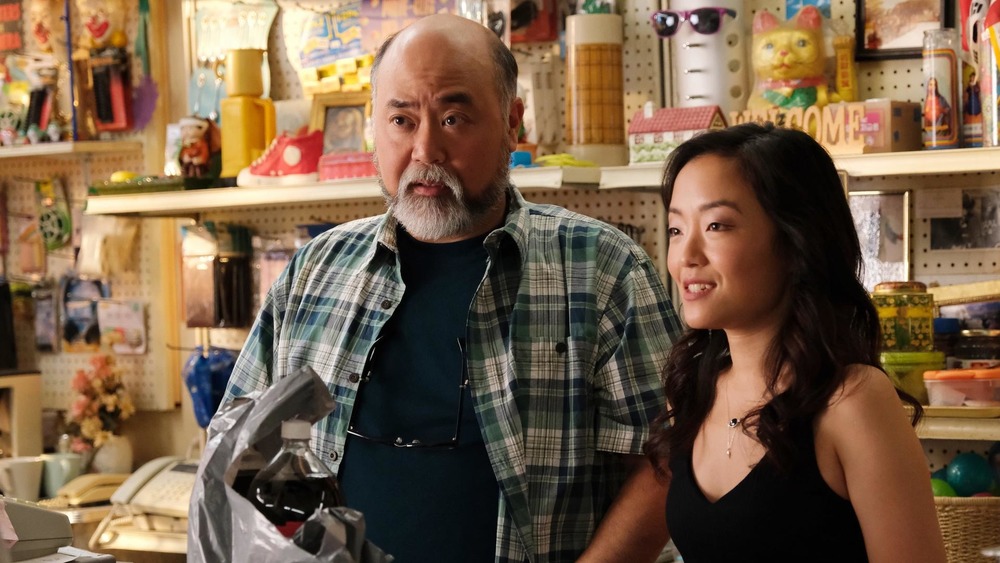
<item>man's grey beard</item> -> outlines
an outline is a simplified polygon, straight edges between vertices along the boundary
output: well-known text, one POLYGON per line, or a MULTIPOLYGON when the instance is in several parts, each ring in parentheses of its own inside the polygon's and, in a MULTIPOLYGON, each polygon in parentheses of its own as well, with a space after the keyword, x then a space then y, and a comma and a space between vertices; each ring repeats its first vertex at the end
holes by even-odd
MULTIPOLYGON (((378 182, 388 209, 410 235, 419 240, 432 241, 447 239, 470 234, 482 227, 479 223, 482 218, 491 214, 504 198, 510 184, 509 173, 509 150, 505 150, 501 165, 483 193, 475 199, 469 199, 459 179, 444 167, 436 164, 426 165, 411 163, 399 178, 396 197, 390 195, 379 173, 378 182), (415 196, 409 186, 414 183, 442 184, 449 189, 438 197, 415 196)), ((378 169, 377 153, 373 159, 378 169)))

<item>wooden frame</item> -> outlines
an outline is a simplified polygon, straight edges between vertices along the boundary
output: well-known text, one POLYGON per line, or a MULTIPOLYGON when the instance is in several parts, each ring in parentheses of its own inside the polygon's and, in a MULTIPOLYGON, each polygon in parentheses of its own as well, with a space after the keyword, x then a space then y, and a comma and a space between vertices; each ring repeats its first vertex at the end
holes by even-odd
POLYGON ((905 10, 914 8, 917 4, 910 0, 858 0, 856 4, 855 28, 856 48, 855 60, 871 60, 920 58, 922 49, 922 30, 939 29, 953 26, 954 0, 919 0, 929 8, 937 8, 931 12, 937 19, 932 21, 915 19, 906 15, 905 10))
POLYGON ((934 297, 935 312, 936 316, 958 318, 962 329, 1000 329, 1000 281, 993 280, 984 282, 934 287, 927 289, 934 297))
POLYGON ((332 92, 316 94, 313 99, 310 120, 310 130, 323 130, 323 154, 334 152, 366 152, 365 123, 370 113, 370 92, 332 92))
POLYGON ((864 264, 862 275, 863 284, 869 292, 873 291, 876 284, 886 281, 908 281, 910 276, 910 212, 910 192, 859 191, 849 193, 848 199, 861 247, 864 264))

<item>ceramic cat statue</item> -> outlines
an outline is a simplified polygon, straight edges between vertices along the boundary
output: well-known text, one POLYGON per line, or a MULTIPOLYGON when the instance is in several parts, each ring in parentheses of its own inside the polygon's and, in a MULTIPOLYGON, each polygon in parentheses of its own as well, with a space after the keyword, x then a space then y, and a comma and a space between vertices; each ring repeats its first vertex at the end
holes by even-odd
POLYGON ((824 46, 823 23, 822 15, 815 6, 806 6, 789 22, 780 22, 776 16, 764 10, 757 12, 752 23, 752 63, 756 78, 755 87, 748 101, 748 109, 754 110, 806 108, 813 106, 823 107, 829 103, 843 101, 839 93, 828 88, 830 81, 826 75, 827 57, 824 46))

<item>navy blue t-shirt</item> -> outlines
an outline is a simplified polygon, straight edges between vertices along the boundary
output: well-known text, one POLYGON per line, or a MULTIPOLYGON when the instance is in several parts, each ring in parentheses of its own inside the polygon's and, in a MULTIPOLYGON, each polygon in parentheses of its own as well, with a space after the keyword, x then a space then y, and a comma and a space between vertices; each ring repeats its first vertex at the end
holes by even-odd
POLYGON ((348 435, 339 477, 347 505, 365 514, 368 538, 402 563, 433 561, 443 563, 470 563, 494 561, 499 489, 474 412, 468 387, 460 402, 460 383, 465 376, 463 352, 468 310, 474 293, 484 277, 488 255, 482 244, 485 237, 445 244, 420 243, 400 229, 397 240, 403 280, 406 285, 404 297, 377 341, 365 372, 371 375, 359 388, 351 428, 369 439, 348 435), (382 442, 399 438, 404 442, 419 440, 426 444, 447 442, 454 434, 461 404, 458 448, 397 448, 382 442))

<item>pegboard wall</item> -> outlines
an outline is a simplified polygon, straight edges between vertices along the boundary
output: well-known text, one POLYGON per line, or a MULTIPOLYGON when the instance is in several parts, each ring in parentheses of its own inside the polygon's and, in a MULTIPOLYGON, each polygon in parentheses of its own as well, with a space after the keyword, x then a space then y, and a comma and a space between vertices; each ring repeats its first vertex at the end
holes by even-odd
MULTIPOLYGON (((538 203, 558 204, 576 212, 597 218, 616 226, 633 226, 634 237, 653 258, 665 254, 665 237, 662 230, 659 195, 648 192, 614 192, 579 189, 559 190, 524 190, 526 200, 538 203)), ((297 225, 325 222, 340 223, 363 217, 373 216, 384 212, 383 200, 366 199, 331 203, 269 207, 266 214, 253 209, 231 209, 202 215, 203 220, 236 223, 249 227, 257 234, 264 237, 281 237, 292 233, 297 225)), ((213 329, 208 332, 208 341, 211 345, 240 350, 249 331, 238 329, 213 329)), ((197 334, 195 329, 189 329, 185 337, 190 341, 204 341, 204 337, 197 334)))
MULTIPOLYGON (((5 187, 9 215, 14 219, 8 226, 11 252, 6 261, 6 273, 13 279, 34 279, 18 269, 19 259, 16 228, 20 220, 30 220, 39 213, 34 180, 56 177, 63 179, 68 204, 78 217, 92 178, 105 178, 117 170, 137 170, 143 167, 143 155, 140 150, 129 153, 116 153, 54 158, 4 159, 0 179, 5 187)), ((107 279, 114 299, 139 300, 147 305, 148 342, 162 344, 167 339, 163 329, 168 323, 160 322, 166 313, 159 297, 163 288, 158 282, 162 277, 160 258, 162 239, 158 222, 143 222, 138 231, 139 240, 130 263, 133 269, 107 279)), ((66 409, 74 399, 70 381, 77 370, 87 367, 90 353, 41 352, 34 347, 34 318, 18 317, 15 321, 15 335, 20 366, 37 368, 42 374, 42 404, 44 408, 66 409)), ((173 409, 180 395, 176 374, 164 373, 163 354, 151 349, 147 354, 135 356, 116 356, 128 389, 140 411, 173 409)), ((60 276, 74 267, 74 256, 70 246, 48 253, 45 277, 57 281, 60 276)))

